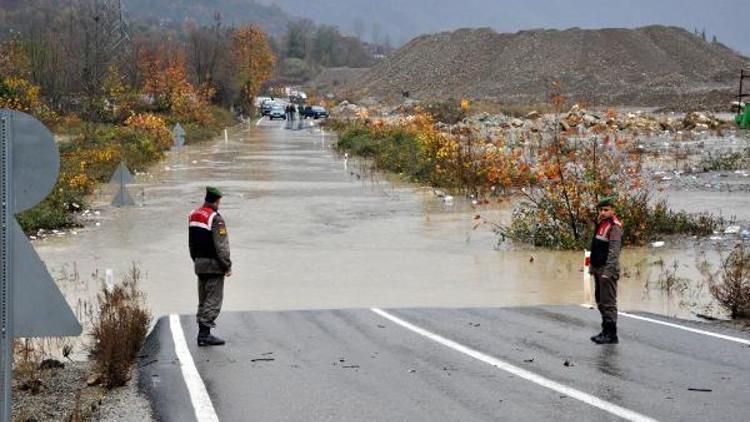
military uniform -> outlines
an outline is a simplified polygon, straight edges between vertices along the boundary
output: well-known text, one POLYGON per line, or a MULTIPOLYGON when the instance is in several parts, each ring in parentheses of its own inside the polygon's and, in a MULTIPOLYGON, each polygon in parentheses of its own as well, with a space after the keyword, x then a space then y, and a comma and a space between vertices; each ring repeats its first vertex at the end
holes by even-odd
POLYGON ((601 336, 607 336, 608 343, 614 343, 618 342, 616 325, 617 321, 617 283, 620 277, 620 269, 619 258, 621 249, 623 232, 623 224, 617 217, 613 216, 598 223, 591 245, 590 272, 595 277, 595 295, 597 306, 602 318, 602 334, 592 337, 592 341, 599 343, 605 342, 600 340, 606 340, 601 336))
MULTIPOLYGON (((215 321, 220 312, 223 300, 224 275, 231 273, 232 267, 227 230, 225 222, 213 204, 221 197, 221 193, 216 188, 207 188, 206 203, 192 212, 189 217, 189 248, 191 257, 194 263, 194 271, 198 278, 198 295, 199 303, 196 317, 199 328, 199 334, 198 341, 199 345, 207 345, 205 339, 221 340, 210 335, 210 329, 216 326, 215 321)), ((220 341, 213 344, 224 344, 220 341)))

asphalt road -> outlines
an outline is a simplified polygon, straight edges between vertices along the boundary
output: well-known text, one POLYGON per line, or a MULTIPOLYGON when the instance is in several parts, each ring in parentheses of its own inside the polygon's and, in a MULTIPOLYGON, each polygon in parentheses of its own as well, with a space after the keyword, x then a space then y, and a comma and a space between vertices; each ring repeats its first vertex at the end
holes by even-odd
POLYGON ((140 364, 140 385, 149 395, 158 418, 165 421, 215 420, 226 421, 392 421, 655 420, 674 421, 745 420, 750 412, 750 345, 745 334, 715 325, 648 317, 736 337, 734 341, 624 316, 620 316, 620 345, 596 346, 588 338, 598 330, 598 312, 578 307, 559 306, 491 309, 456 309, 340 310, 223 313, 214 332, 229 341, 224 347, 198 348, 194 342, 197 331, 193 316, 161 317, 149 337, 140 364), (184 341, 174 331, 184 332, 184 341))

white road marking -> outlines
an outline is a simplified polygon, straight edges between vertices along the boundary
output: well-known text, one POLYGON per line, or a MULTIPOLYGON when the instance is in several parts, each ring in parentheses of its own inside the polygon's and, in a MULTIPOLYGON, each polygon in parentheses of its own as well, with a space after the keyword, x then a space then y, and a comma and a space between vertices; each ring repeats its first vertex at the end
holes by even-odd
POLYGON ((199 422, 218 422, 219 420, 213 406, 204 384, 196 368, 185 339, 183 330, 178 315, 170 314, 170 328, 172 333, 176 354, 179 360, 183 377, 187 386, 196 417, 199 422))
POLYGON ((627 420, 637 422, 656 421, 654 419, 630 410, 568 386, 559 383, 534 373, 508 363, 448 339, 412 324, 378 308, 370 308, 373 312, 403 327, 445 346, 507 372, 541 386, 573 398, 627 420))
POLYGON ((750 340, 745 339, 711 332, 667 322, 623 312, 618 312, 619 315, 639 320, 645 321, 678 329, 721 339, 736 342, 741 344, 750 345, 750 340))
POLYGON ((265 116, 263 117, 262 117, 259 119, 257 121, 255 125, 256 127, 260 125, 260 124, 263 120, 265 116))

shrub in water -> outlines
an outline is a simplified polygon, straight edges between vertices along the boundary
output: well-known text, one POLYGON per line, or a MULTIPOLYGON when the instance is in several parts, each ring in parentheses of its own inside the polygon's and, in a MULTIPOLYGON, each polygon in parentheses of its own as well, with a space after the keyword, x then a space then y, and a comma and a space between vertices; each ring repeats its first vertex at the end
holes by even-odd
POLYGON ((105 285, 98 296, 98 314, 92 318, 94 322, 91 334, 94 343, 90 346, 90 355, 105 387, 110 388, 124 385, 128 380, 131 367, 145 340, 151 317, 145 307, 143 294, 138 288, 138 284, 141 277, 139 268, 134 264, 123 282, 109 289, 105 285))

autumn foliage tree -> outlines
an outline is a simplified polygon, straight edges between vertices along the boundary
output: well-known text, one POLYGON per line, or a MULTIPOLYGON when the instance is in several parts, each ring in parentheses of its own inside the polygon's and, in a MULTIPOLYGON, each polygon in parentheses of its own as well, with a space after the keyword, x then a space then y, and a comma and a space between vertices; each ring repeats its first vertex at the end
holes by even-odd
POLYGON ((250 109, 254 98, 257 94, 263 82, 270 78, 276 59, 270 47, 266 34, 258 26, 247 26, 236 29, 233 34, 232 43, 233 58, 236 64, 236 81, 240 89, 240 103, 246 110, 250 109))
POLYGON ((31 113, 42 111, 43 105, 40 95, 40 87, 31 81, 31 71, 29 59, 21 43, 16 40, 9 40, 0 46, 0 108, 8 108, 31 113))
POLYGON ((207 122, 211 119, 208 110, 209 101, 212 91, 208 86, 202 89, 194 87, 188 80, 186 69, 186 61, 184 51, 179 48, 169 48, 165 43, 153 48, 145 48, 141 50, 138 61, 139 69, 143 76, 143 93, 149 97, 156 111, 164 112, 172 115, 175 120, 186 121, 207 122))

